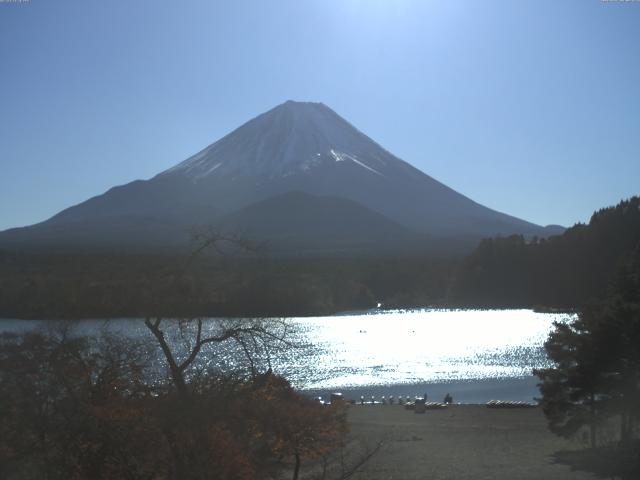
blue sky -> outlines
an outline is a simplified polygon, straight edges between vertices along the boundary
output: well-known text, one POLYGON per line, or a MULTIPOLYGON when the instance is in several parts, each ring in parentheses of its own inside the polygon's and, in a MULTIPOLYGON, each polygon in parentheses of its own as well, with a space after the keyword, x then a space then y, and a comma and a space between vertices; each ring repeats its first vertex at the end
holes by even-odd
POLYGON ((0 229, 35 223, 118 184, 150 177, 208 145, 252 117, 288 99, 322 101, 396 155, 467 196, 487 206, 541 224, 587 221, 592 211, 640 192, 640 2, 564 1, 295 0, 217 1, 34 0, 0 4, 0 229))

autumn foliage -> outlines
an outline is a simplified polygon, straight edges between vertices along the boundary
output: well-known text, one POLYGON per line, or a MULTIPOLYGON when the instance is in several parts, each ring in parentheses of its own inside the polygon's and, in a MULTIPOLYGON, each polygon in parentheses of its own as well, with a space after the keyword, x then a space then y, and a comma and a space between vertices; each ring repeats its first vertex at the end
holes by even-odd
POLYGON ((149 360, 142 345, 124 342, 122 338, 102 337, 98 340, 61 334, 47 335, 33 333, 25 335, 4 334, 0 339, 0 479, 17 479, 251 479, 279 475, 296 478, 302 466, 340 445, 346 429, 343 407, 322 405, 295 392, 286 380, 269 372, 246 377, 229 374, 211 375, 190 388, 188 394, 181 394, 169 382, 157 384, 146 381, 145 373, 149 360))

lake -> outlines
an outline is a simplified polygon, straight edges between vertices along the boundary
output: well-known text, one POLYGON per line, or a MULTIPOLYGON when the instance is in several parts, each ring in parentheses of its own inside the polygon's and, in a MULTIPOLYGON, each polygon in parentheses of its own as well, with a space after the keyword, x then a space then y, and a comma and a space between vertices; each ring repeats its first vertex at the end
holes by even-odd
MULTIPOLYGON (((536 380, 531 374, 532 368, 548 367, 549 363, 542 346, 555 321, 567 321, 573 317, 568 314, 539 313, 529 310, 426 310, 386 310, 352 313, 327 317, 295 318, 289 320, 297 326, 302 339, 314 345, 314 349, 307 349, 274 359, 273 370, 285 374, 297 388, 313 394, 323 395, 333 391, 342 391, 349 397, 413 396, 428 393, 430 399, 440 400, 449 391, 456 401, 473 403, 496 399, 531 401, 537 395, 536 380)), ((125 335, 152 338, 140 319, 119 319, 110 321, 107 328, 125 335)), ((17 331, 50 325, 47 321, 0 320, 0 330, 17 331)), ((87 320, 79 322, 79 330, 85 333, 104 328, 104 321, 87 320)))

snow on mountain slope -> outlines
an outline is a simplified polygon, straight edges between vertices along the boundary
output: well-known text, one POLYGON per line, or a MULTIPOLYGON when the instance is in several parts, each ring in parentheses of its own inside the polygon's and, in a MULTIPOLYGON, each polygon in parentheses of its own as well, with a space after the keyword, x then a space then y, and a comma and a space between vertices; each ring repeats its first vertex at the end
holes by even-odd
POLYGON ((280 178, 303 173, 308 173, 315 168, 334 162, 351 161, 372 172, 380 174, 377 169, 385 166, 385 161, 375 150, 381 148, 330 109, 321 103, 306 103, 289 101, 257 117, 191 157, 159 175, 183 175, 195 181, 200 181, 212 175, 232 177, 245 176, 267 179, 280 178), (357 158, 357 154, 370 154, 365 162, 357 158))

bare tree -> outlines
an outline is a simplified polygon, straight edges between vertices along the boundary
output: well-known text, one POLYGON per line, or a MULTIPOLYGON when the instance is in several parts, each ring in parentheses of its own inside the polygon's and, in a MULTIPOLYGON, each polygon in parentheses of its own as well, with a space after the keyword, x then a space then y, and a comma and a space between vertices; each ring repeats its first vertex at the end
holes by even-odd
POLYGON ((220 356, 220 347, 227 343, 235 345, 243 355, 249 365, 252 376, 256 376, 258 372, 257 362, 261 360, 270 368, 272 354, 286 348, 293 348, 299 345, 293 339, 295 335, 293 325, 282 319, 231 319, 211 320, 205 324, 202 318, 187 320, 178 320, 174 326, 180 328, 183 335, 189 329, 193 330, 191 339, 187 339, 187 349, 179 358, 165 332, 168 321, 158 318, 145 318, 145 325, 157 340, 167 363, 173 384, 181 395, 187 395, 189 391, 187 379, 187 372, 194 364, 204 347, 211 346, 207 352, 210 360, 220 356))
MULTIPOLYGON (((220 356, 219 347, 232 342, 241 351, 249 365, 253 377, 259 372, 257 363, 261 358, 271 368, 270 360, 272 354, 284 348, 291 348, 295 345, 300 346, 293 339, 294 335, 293 326, 283 319, 218 319, 205 322, 202 318, 177 320, 177 325, 187 345, 186 352, 180 359, 167 336, 167 321, 159 317, 147 317, 144 324, 156 339, 165 357, 174 386, 181 395, 189 394, 186 373, 196 360, 204 347, 211 346, 208 352, 210 357, 220 356), (185 338, 190 334, 192 338, 185 338)), ((173 281, 177 284, 186 273, 196 259, 208 250, 220 256, 241 252, 248 253, 259 253, 266 245, 253 241, 242 235, 235 233, 223 233, 208 227, 195 228, 191 233, 195 247, 173 281)))

